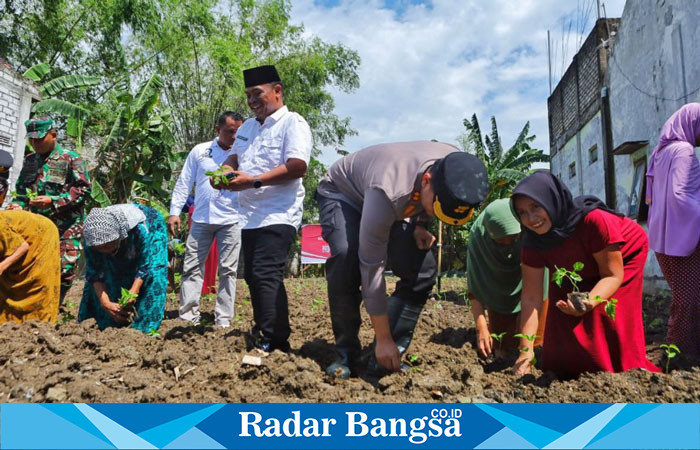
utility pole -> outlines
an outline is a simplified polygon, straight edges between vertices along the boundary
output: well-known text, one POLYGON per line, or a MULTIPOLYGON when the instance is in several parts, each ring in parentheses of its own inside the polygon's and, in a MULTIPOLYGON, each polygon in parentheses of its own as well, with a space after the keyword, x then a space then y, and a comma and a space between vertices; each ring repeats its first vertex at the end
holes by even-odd
POLYGON ((549 94, 551 97, 552 91, 552 79, 551 58, 551 47, 550 30, 547 30, 547 38, 548 60, 549 82, 549 94))
POLYGON ((599 20, 602 16, 601 11, 601 1, 599 0, 597 0, 597 17, 599 20))

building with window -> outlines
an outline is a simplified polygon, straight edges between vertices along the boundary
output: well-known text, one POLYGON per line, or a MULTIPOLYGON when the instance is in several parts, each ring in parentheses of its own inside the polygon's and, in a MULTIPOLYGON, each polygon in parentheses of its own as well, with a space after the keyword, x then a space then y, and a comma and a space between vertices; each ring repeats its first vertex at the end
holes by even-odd
POLYGON ((0 150, 6 151, 14 155, 14 164, 9 175, 10 189, 14 191, 14 184, 22 167, 25 150, 25 131, 24 123, 30 116, 32 102, 39 99, 40 95, 36 85, 31 81, 19 74, 4 60, 0 57, 0 150))
MULTIPOLYGON (((694 43, 700 42, 700 11, 695 3, 684 0, 636 0, 627 2, 620 19, 599 19, 548 100, 551 162, 551 171, 567 185, 574 195, 590 194, 598 196, 617 211, 633 218, 646 228, 645 175, 648 156, 658 142, 660 130, 669 116, 685 103, 700 102, 700 51, 694 43)), ((651 251, 645 270, 645 292, 653 292, 667 288, 656 259, 651 251)))

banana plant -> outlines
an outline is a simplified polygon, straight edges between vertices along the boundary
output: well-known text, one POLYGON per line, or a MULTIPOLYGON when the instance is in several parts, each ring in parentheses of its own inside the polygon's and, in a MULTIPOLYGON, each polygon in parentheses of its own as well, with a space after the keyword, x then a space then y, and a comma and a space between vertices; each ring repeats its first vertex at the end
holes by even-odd
POLYGON ((65 100, 65 95, 68 91, 87 88, 101 83, 100 77, 87 75, 66 74, 45 81, 46 76, 51 72, 51 65, 44 63, 40 63, 29 68, 23 75, 27 78, 37 83, 42 99, 32 105, 32 113, 53 113, 67 118, 66 129, 67 134, 75 138, 77 143, 77 152, 82 148, 82 139, 84 122, 91 115, 91 111, 84 106, 65 100))
POLYGON ((106 136, 96 152, 97 166, 92 173, 92 177, 100 184, 103 191, 112 203, 122 203, 131 200, 136 196, 146 199, 150 202, 169 203, 169 193, 164 189, 176 168, 175 140, 172 131, 172 119, 169 110, 160 108, 159 103, 163 82, 159 76, 154 74, 143 82, 137 91, 132 93, 127 82, 115 87, 108 101, 108 114, 109 120, 102 123, 101 135, 106 136))

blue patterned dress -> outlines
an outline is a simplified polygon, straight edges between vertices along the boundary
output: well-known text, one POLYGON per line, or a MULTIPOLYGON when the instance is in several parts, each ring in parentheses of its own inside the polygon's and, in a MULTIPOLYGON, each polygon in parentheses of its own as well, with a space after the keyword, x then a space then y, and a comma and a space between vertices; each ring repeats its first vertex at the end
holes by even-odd
POLYGON ((94 317, 100 329, 113 326, 119 327, 127 324, 115 322, 101 306, 93 288, 93 282, 102 282, 106 284, 106 290, 111 301, 116 302, 121 296, 121 288, 130 289, 135 278, 141 278, 143 282, 136 304, 136 313, 130 326, 143 332, 147 332, 158 329, 164 316, 167 286, 167 233, 164 220, 156 210, 142 205, 137 205, 144 213, 147 219, 128 232, 128 237, 123 241, 115 254, 105 254, 86 246, 86 279, 78 317, 78 322, 94 317))

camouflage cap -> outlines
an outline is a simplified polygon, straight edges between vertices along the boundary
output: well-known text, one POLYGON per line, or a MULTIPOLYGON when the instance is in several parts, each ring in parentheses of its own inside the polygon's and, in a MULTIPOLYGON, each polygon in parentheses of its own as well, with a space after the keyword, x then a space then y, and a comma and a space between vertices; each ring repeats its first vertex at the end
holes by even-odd
POLYGON ((44 137, 53 127, 53 120, 48 116, 39 116, 25 121, 25 126, 27 130, 27 137, 33 139, 40 139, 44 137))

